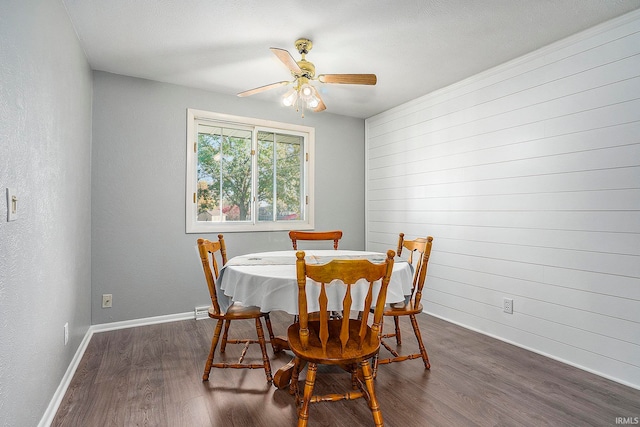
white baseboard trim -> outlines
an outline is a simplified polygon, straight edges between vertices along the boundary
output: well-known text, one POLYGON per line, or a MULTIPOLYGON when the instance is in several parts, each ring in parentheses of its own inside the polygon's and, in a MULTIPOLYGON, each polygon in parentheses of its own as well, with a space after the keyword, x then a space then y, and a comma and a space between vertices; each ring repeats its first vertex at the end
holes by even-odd
POLYGON ((61 402, 80 362, 89 343, 92 335, 91 327, 90 327, 80 344, 66 371, 49 404, 38 425, 38 427, 48 427, 53 420, 61 402))
POLYGON ((141 326, 185 320, 194 320, 194 315, 193 310, 189 312, 181 313, 143 318, 124 321, 92 325, 89 329, 93 331, 93 333, 102 332, 141 326))
POLYGON ((627 381, 620 379, 586 367, 567 360, 541 351, 504 338, 470 326, 424 310, 424 313, 464 328, 481 334, 507 343, 534 353, 541 355, 568 365, 607 379, 615 382, 635 389, 640 390, 640 385, 631 383, 627 381))
POLYGON ((88 329, 52 398, 37 427, 49 427, 54 418, 71 381, 94 333, 98 333, 102 332, 141 326, 155 324, 177 321, 194 319, 194 314, 191 310, 190 312, 145 318, 95 325, 91 325, 88 329))

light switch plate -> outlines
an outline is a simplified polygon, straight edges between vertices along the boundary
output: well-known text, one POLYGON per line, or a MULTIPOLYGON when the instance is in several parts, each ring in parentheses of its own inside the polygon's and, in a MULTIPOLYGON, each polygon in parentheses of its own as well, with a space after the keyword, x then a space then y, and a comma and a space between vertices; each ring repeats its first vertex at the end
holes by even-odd
POLYGON ((17 195, 15 189, 10 188, 6 188, 7 204, 7 222, 14 221, 18 218, 17 210, 18 202, 17 195))

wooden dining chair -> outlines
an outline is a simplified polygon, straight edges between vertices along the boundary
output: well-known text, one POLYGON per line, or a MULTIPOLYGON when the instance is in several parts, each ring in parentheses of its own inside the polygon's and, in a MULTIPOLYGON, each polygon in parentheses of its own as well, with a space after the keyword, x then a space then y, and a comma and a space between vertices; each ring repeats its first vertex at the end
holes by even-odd
POLYGON ((341 238, 343 234, 341 230, 326 231, 301 231, 293 230, 289 232, 289 236, 292 242, 293 249, 296 250, 298 249, 297 242, 298 240, 313 241, 333 241, 333 247, 336 251, 338 248, 338 243, 341 238))
POLYGON ((305 263, 305 253, 301 251, 297 252, 296 269, 297 273, 298 293, 299 321, 289 326, 287 335, 289 346, 295 357, 290 390, 296 397, 296 405, 301 405, 298 412, 298 427, 304 427, 308 424, 310 403, 356 399, 361 397, 365 398, 371 411, 376 426, 383 426, 383 419, 375 392, 370 360, 379 350, 382 317, 387 290, 393 267, 395 252, 389 250, 385 262, 376 265, 365 259, 345 260, 336 259, 322 265, 313 265, 305 263), (361 319, 352 319, 346 315, 340 319, 333 319, 329 317, 327 289, 330 283, 336 280, 331 286, 345 286, 345 295, 342 302, 343 313, 350 313, 352 309, 352 286, 361 279, 369 283, 364 306, 371 307, 375 281, 381 282, 373 314, 372 326, 368 325, 369 311, 364 311, 361 319), (351 372, 351 391, 341 394, 313 395, 318 364, 335 365, 341 366, 351 372), (319 317, 311 316, 308 310, 307 278, 318 286, 319 317), (308 362, 308 366, 302 401, 300 401, 298 378, 301 369, 308 362))
POLYGON ((433 237, 419 238, 412 240, 404 240, 404 233, 399 233, 397 253, 400 257, 404 248, 409 251, 407 262, 414 264, 414 272, 411 295, 404 304, 395 304, 385 305, 383 314, 385 318, 390 317, 394 318, 395 333, 382 334, 381 346, 391 353, 393 357, 381 359, 378 353, 373 359, 373 376, 377 376, 378 365, 404 361, 413 359, 422 358, 426 370, 430 368, 430 362, 423 342, 416 316, 424 310, 421 302, 422 294, 427 272, 427 268, 432 246, 433 237), (399 321, 400 317, 409 317, 418 346, 418 353, 400 355, 397 351, 402 344, 402 340, 399 321), (395 349, 384 339, 395 337, 396 345, 395 349))
MULTIPOLYGON (((343 233, 341 230, 323 231, 301 231, 293 230, 289 232, 289 236, 292 242, 293 249, 296 250, 299 248, 297 244, 298 240, 307 241, 333 241, 333 246, 334 250, 338 249, 339 240, 342 238, 343 233)), ((336 311, 331 311, 331 318, 341 318, 342 314, 336 311)))
POLYGON ((209 317, 217 321, 211 344, 209 355, 204 370, 203 381, 208 381, 211 368, 264 369, 269 384, 273 381, 269 357, 267 353, 266 342, 262 326, 261 319, 264 318, 269 334, 272 347, 275 353, 274 338, 269 313, 262 313, 259 307, 252 306, 244 307, 238 304, 233 304, 223 313, 218 302, 216 290, 216 281, 219 276, 219 258, 223 267, 227 263, 226 248, 223 235, 218 234, 218 241, 211 241, 200 238, 197 242, 200 256, 211 299, 211 305, 208 311, 209 317), (240 339, 228 340, 228 332, 232 321, 254 319, 257 336, 257 340, 253 339, 240 339), (224 331, 220 347, 220 354, 225 353, 226 344, 244 344, 244 348, 237 363, 220 362, 213 363, 215 351, 224 325, 224 331), (256 343, 260 345, 262 356, 262 363, 243 363, 247 351, 250 345, 256 343))

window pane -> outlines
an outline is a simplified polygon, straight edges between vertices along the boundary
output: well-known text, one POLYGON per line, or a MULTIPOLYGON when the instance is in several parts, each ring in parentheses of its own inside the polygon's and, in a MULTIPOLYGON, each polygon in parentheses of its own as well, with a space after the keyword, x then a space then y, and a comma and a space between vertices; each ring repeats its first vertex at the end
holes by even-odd
POLYGON ((260 131, 258 135, 258 195, 259 221, 279 221, 302 220, 303 212, 303 183, 301 178, 303 173, 303 137, 299 136, 260 131))
POLYGON ((225 221, 251 221, 251 131, 240 129, 218 127, 200 123, 198 127, 197 204, 197 215, 198 221, 220 222, 225 221))
POLYGON ((302 180, 304 163, 303 160, 303 138, 299 136, 276 134, 276 171, 277 183, 276 196, 277 220, 302 220, 303 212, 303 184, 302 180))
POLYGON ((258 221, 274 221, 274 184, 273 186, 275 166, 274 168, 275 157, 274 154, 275 135, 269 132, 259 131, 258 135, 258 221))
POLYGON ((200 125, 198 128, 198 153, 197 176, 197 221, 221 221, 219 206, 220 194, 220 179, 221 135, 222 129, 218 127, 200 125))

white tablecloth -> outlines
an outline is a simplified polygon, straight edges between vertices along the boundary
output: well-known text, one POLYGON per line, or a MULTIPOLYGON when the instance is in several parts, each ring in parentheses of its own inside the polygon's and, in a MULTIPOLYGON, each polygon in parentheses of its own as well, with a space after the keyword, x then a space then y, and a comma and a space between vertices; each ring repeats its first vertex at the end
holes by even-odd
MULTIPOLYGON (((219 303, 223 311, 233 302, 240 303, 245 306, 258 306, 265 312, 281 310, 291 314, 298 314, 298 308, 295 257, 295 250, 250 254, 232 258, 222 270, 216 284, 219 303)), ((386 303, 404 302, 404 295, 410 294, 413 274, 413 267, 405 261, 396 258, 387 293, 386 303)), ((308 262, 323 263, 334 257, 349 258, 366 257, 374 262, 381 262, 386 258, 386 254, 362 251, 337 250, 306 250, 305 254, 308 262)), ((343 284, 333 283, 327 286, 327 294, 329 298, 329 310, 341 311, 345 288, 343 284)), ((364 301, 368 287, 364 281, 352 288, 353 310, 363 310, 364 301)), ((309 279, 306 287, 310 311, 318 311, 317 297, 320 287, 309 279)), ((374 288, 373 302, 377 297, 378 283, 374 288)))

